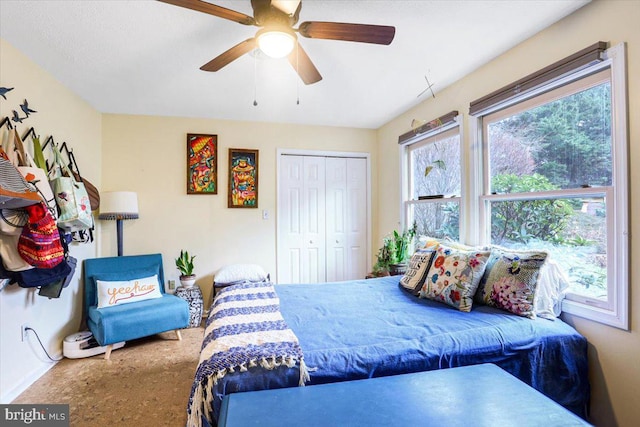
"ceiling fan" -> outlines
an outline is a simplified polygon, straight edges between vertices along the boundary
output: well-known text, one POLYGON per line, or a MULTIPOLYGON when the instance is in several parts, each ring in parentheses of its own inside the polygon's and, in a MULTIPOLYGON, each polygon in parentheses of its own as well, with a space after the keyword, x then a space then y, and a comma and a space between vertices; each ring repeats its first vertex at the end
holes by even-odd
POLYGON ((251 0, 254 17, 200 0, 158 0, 163 2, 209 14, 245 25, 262 27, 255 36, 239 43, 200 67, 204 71, 217 71, 243 55, 259 47, 267 56, 280 57, 288 56, 289 61, 305 84, 312 84, 320 81, 322 77, 305 51, 298 42, 296 33, 308 38, 338 40, 387 45, 391 43, 395 34, 395 27, 389 26, 347 23, 308 21, 302 23, 296 28, 292 28, 298 21, 302 5, 301 0, 251 0))

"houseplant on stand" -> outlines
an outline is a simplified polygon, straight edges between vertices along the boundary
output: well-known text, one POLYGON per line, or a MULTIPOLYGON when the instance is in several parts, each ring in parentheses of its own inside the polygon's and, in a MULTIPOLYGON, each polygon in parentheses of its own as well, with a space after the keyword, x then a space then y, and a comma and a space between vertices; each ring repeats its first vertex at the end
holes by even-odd
POLYGON ((411 228, 400 233, 395 229, 392 234, 386 236, 383 241, 383 245, 378 251, 376 264, 374 265, 373 274, 379 276, 388 274, 393 275, 398 275, 406 273, 407 262, 411 255, 410 249, 412 241, 416 234, 417 225, 414 223, 411 228))
POLYGON ((181 273, 179 277, 180 282, 184 287, 189 288, 194 285, 196 280, 196 276, 193 272, 194 266, 193 260, 196 256, 189 256, 188 251, 181 250, 180 255, 175 261, 177 268, 181 273))

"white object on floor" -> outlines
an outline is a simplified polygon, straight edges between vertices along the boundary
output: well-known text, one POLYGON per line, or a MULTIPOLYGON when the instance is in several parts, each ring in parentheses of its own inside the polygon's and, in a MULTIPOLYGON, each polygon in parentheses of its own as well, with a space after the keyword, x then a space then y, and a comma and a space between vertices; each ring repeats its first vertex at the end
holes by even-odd
MULTIPOLYGON (((104 353, 106 352, 107 346, 99 346, 92 333, 88 331, 83 331, 67 336, 63 342, 63 355, 68 358, 72 359, 89 357, 104 353)), ((112 350, 122 348, 125 344, 124 340, 123 342, 114 343, 112 346, 112 350)))

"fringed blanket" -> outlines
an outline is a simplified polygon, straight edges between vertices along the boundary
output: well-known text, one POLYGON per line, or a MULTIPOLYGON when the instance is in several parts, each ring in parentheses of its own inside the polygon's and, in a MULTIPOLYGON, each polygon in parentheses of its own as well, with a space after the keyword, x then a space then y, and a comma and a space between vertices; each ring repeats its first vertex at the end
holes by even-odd
POLYGON ((303 358, 303 352, 293 331, 289 329, 280 312, 279 300, 271 283, 245 283, 224 288, 218 292, 207 320, 200 358, 190 396, 188 410, 188 426, 200 426, 203 414, 211 424, 213 386, 228 373, 260 368, 270 370, 280 366, 295 367, 298 362, 300 371, 299 386, 310 380, 303 358))

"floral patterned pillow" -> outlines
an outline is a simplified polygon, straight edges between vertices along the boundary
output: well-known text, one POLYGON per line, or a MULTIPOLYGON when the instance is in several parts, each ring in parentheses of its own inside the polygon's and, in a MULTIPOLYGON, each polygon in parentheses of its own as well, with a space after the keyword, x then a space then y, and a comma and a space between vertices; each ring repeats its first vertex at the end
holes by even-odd
POLYGON ((433 262, 427 274, 426 280, 419 292, 420 297, 442 302, 457 308, 461 311, 468 312, 472 309, 473 298, 483 274, 491 251, 474 250, 468 251, 455 249, 441 244, 436 251, 433 262))
POLYGON ((485 273, 476 296, 476 301, 511 312, 520 316, 532 318, 536 317, 534 304, 539 281, 540 271, 548 256, 547 252, 529 251, 515 251, 499 248, 494 248, 485 273))
POLYGON ((435 250, 428 250, 420 249, 414 253, 411 258, 406 272, 400 281, 400 285, 405 289, 414 295, 417 295, 424 282, 435 253, 435 250))

